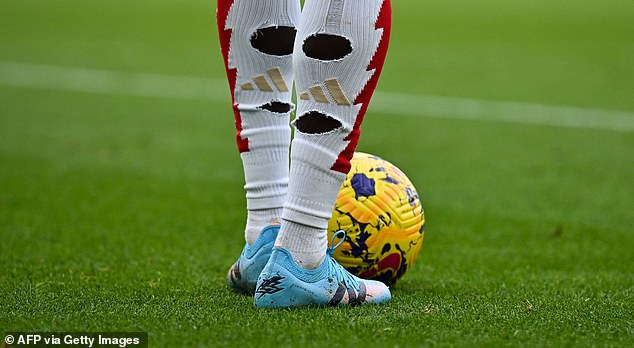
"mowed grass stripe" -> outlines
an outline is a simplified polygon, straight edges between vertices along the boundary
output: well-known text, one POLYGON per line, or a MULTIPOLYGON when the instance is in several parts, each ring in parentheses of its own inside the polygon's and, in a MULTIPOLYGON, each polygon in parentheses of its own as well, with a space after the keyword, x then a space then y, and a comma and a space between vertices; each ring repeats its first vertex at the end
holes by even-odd
MULTIPOLYGON (((634 112, 587 108, 477 99, 384 92, 378 91, 371 106, 376 110, 391 115, 444 118, 528 124, 571 128, 594 129, 627 132, 634 132, 634 112)), ((178 75, 120 72, 119 71, 0 61, 0 84, 13 87, 52 89, 102 94, 113 94, 193 100, 228 100, 228 91, 226 81, 222 80, 178 75)))

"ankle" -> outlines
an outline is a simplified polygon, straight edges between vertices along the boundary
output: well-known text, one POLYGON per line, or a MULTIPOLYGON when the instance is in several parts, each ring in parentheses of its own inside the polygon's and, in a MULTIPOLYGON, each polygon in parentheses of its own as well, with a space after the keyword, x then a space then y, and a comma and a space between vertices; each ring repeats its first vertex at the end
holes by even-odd
POLYGON ((280 247, 289 251, 294 261, 301 267, 305 269, 317 269, 324 261, 326 256, 327 244, 327 232, 323 229, 288 221, 283 219, 279 234, 274 247, 280 247))
POLYGON ((252 245, 260 236, 262 231, 266 226, 273 225, 280 225, 282 208, 269 208, 271 209, 252 210, 248 210, 248 214, 245 232, 245 237, 247 244, 252 245))

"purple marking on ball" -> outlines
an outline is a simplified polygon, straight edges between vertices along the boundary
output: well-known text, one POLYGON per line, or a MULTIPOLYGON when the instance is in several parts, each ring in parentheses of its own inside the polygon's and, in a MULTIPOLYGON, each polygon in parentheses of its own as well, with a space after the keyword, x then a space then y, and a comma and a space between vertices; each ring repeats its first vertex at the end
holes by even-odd
POLYGON ((355 198, 359 200, 359 197, 368 197, 376 195, 375 188, 375 183, 374 179, 368 178, 365 174, 361 173, 356 173, 358 174, 354 174, 351 180, 352 187, 355 192, 355 198))
POLYGON ((412 188, 408 187, 406 190, 410 206, 414 207, 419 199, 419 197, 416 191, 415 192, 412 188))
POLYGON ((381 180, 392 184, 396 184, 396 185, 400 183, 398 180, 388 175, 384 178, 380 179, 381 180))

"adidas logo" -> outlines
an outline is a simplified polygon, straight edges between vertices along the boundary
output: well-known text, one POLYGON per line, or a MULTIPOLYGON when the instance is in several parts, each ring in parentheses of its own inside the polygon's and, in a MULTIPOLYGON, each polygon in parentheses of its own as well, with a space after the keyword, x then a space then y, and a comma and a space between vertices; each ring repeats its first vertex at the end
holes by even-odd
POLYGON ((351 104, 349 100, 346 96, 339 82, 336 78, 325 80, 323 84, 326 87, 325 90, 321 84, 310 87, 309 91, 301 92, 299 96, 300 100, 311 100, 311 98, 318 103, 331 103, 326 93, 327 93, 337 105, 341 105, 350 106, 351 104))
POLYGON ((271 69, 267 70, 267 74, 273 86, 272 86, 264 75, 255 76, 253 79, 253 83, 249 82, 243 84, 239 87, 243 90, 255 90, 256 86, 260 91, 267 92, 274 92, 273 85, 278 91, 283 92, 288 92, 289 89, 283 78, 282 73, 278 67, 271 69))

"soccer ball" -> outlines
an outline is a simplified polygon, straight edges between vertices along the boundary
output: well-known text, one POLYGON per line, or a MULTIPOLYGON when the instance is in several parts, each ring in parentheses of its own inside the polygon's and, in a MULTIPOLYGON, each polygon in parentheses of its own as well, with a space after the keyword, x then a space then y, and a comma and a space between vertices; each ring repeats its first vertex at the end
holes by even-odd
POLYGON ((379 280, 388 285, 394 284, 412 266, 423 243, 425 222, 424 211, 418 195, 413 185, 403 172, 387 161, 373 155, 356 152, 351 161, 352 167, 340 189, 328 227, 329 240, 335 236, 334 245, 338 244, 336 232, 343 229, 346 233, 345 240, 334 251, 333 257, 350 272, 362 278, 379 280))

